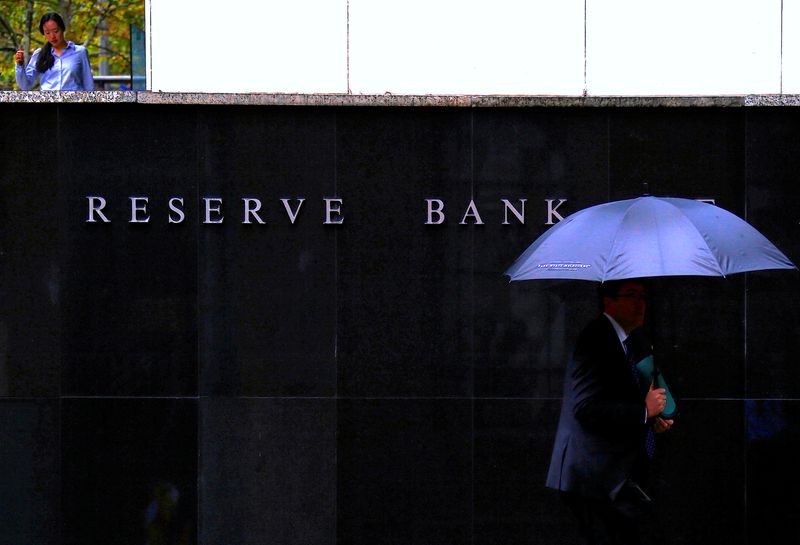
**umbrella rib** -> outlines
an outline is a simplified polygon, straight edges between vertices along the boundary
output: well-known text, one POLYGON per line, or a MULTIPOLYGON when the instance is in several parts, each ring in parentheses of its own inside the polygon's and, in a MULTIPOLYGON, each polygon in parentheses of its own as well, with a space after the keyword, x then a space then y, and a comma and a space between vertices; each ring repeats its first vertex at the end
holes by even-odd
POLYGON ((614 257, 620 232, 622 231, 622 226, 631 209, 637 202, 633 202, 625 211, 622 215, 613 237, 608 257, 603 269, 601 279, 601 284, 606 281, 609 265, 614 257))
MULTIPOLYGON (((706 248, 713 259, 712 260, 717 269, 719 275, 725 278, 726 276, 717 257, 709 245, 708 241, 698 227, 697 231, 700 236, 701 237, 706 248)), ((686 214, 682 208, 673 205, 680 213, 691 225, 695 226, 695 225, 691 218, 686 214)))

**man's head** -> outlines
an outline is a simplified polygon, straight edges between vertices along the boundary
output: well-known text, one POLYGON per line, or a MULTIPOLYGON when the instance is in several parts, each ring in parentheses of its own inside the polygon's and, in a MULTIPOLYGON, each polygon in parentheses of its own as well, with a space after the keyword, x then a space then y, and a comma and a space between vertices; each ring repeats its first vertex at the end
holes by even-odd
POLYGON ((600 285, 599 290, 603 311, 610 316, 628 333, 642 325, 644 321, 646 304, 645 299, 645 283, 640 280, 633 279, 604 282, 600 285))

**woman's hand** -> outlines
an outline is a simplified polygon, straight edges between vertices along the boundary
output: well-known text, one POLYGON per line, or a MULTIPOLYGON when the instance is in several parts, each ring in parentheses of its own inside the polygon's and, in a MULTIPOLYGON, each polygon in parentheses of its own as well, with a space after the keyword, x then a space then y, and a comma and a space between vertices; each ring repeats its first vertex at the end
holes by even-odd
POLYGON ((22 66, 23 66, 24 62, 24 51, 20 50, 17 50, 15 54, 15 61, 17 65, 22 66))

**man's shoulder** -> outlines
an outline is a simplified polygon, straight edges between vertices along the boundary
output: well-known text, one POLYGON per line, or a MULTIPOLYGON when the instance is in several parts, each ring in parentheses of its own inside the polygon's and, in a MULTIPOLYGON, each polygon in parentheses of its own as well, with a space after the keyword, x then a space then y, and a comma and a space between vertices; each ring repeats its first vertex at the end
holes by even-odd
POLYGON ((613 340, 616 338, 616 333, 611 323, 604 315, 600 315, 586 325, 580 334, 578 340, 578 345, 590 343, 613 340))
POLYGON ((584 327, 583 332, 605 332, 614 331, 613 326, 610 321, 605 315, 601 314, 595 318, 591 321, 584 327))

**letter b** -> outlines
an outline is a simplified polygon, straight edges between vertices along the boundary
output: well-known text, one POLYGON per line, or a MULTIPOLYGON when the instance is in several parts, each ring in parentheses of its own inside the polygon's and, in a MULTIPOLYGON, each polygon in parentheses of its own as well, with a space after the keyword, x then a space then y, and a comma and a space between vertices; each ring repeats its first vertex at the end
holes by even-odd
POLYGON ((438 225, 443 223, 445 219, 445 214, 443 213, 444 205, 444 201, 437 199, 425 199, 427 204, 427 220, 424 225, 438 225), (435 220, 433 219, 434 215, 438 218, 435 220))

